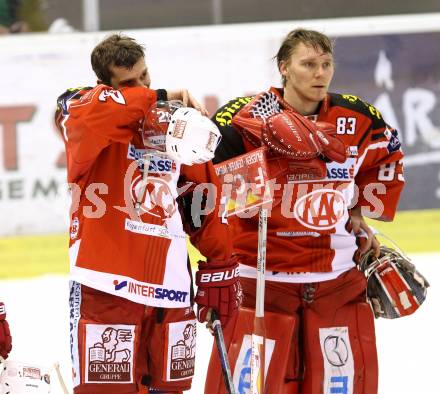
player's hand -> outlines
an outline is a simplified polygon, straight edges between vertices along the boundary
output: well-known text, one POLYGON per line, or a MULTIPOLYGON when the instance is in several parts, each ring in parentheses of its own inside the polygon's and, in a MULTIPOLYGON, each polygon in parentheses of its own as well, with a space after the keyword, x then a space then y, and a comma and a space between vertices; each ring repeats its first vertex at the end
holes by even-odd
POLYGON ((199 262, 199 269, 196 273, 196 285, 198 286, 197 293, 194 301, 198 304, 197 311, 198 320, 203 323, 211 321, 211 309, 215 310, 222 324, 225 325, 236 313, 242 301, 243 295, 239 279, 239 266, 235 260, 223 261, 199 262))
POLYGON ((207 311, 205 320, 206 324, 206 327, 212 335, 214 335, 213 322, 213 315, 212 313, 213 309, 211 308, 210 307, 207 311))
POLYGON ((167 90, 168 101, 169 100, 179 100, 183 102, 183 106, 186 107, 190 107, 194 108, 202 113, 202 115, 208 116, 209 114, 206 108, 194 98, 191 94, 187 89, 184 89, 180 90, 167 90))
POLYGON ((357 238, 358 249, 355 254, 355 260, 358 261, 365 253, 371 249, 373 250, 373 256, 378 258, 380 254, 380 244, 369 225, 365 221, 361 213, 361 207, 357 207, 350 210, 350 217, 352 229, 357 238))
POLYGON ((10 333, 8 322, 6 320, 6 310, 3 302, 0 302, 0 355, 3 359, 7 358, 12 348, 12 339, 10 333))

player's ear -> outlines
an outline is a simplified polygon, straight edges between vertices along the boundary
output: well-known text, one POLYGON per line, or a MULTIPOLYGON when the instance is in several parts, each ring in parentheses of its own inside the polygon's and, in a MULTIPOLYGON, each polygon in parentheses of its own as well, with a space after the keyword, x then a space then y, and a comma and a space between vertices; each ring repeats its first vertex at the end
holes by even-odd
POLYGON ((286 77, 287 75, 287 66, 285 61, 281 61, 279 65, 279 70, 282 76, 286 77))
POLYGON ((99 79, 97 81, 98 86, 99 84, 103 84, 103 81, 99 79))

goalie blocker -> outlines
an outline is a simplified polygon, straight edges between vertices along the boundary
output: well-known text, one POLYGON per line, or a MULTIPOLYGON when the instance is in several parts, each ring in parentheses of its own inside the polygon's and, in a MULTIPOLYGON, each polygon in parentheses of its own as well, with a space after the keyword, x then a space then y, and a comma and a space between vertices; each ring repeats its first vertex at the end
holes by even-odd
MULTIPOLYGON (((357 269, 353 269, 332 280, 324 282, 303 284, 297 283, 266 282, 266 378, 265 393, 290 394, 300 393, 305 394, 340 393, 365 394, 377 392, 378 367, 372 310, 365 300, 366 279, 357 269)), ((247 278, 240 278, 244 291, 247 295, 236 319, 232 321, 223 329, 235 387, 238 393, 249 392, 250 382, 250 337, 253 325, 255 298, 255 280, 247 278)), ((222 379, 218 355, 213 351, 208 369, 212 372, 208 376, 205 387, 205 393, 226 393, 222 379)))

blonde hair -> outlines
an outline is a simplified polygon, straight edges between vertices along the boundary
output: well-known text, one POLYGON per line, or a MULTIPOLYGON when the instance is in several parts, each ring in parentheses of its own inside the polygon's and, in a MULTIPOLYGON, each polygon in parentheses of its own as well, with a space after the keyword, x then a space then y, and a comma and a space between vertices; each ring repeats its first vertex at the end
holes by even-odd
MULTIPOLYGON (((299 44, 302 43, 315 49, 321 49, 325 53, 333 54, 333 43, 331 39, 324 34, 317 31, 299 28, 288 33, 284 39, 275 57, 274 57, 277 61, 278 68, 280 71, 280 66, 282 62, 286 62, 299 44)), ((286 83, 285 76, 282 76, 282 83, 284 87, 286 83)))

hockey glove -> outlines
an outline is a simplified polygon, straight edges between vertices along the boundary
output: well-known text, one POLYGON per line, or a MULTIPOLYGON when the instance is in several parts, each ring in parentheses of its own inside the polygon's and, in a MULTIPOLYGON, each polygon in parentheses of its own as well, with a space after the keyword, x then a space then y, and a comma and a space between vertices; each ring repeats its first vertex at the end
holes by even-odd
POLYGON ((332 124, 324 122, 319 122, 315 123, 301 115, 291 111, 286 111, 271 116, 267 119, 266 124, 262 131, 262 141, 266 144, 273 150, 282 156, 298 160, 309 160, 320 156, 321 155, 328 160, 343 163, 346 158, 346 148, 343 142, 337 138, 335 128, 332 124))
POLYGON ((199 269, 196 273, 196 284, 198 287, 195 301, 198 305, 197 311, 198 319, 202 323, 206 321, 208 312, 211 308, 216 311, 222 324, 225 325, 228 321, 237 311, 242 302, 243 295, 239 279, 239 266, 234 259, 229 261, 222 261, 198 262, 199 269))
POLYGON ((10 333, 8 322, 6 320, 6 312, 5 307, 3 302, 0 302, 0 356, 6 359, 12 348, 12 339, 10 333))
POLYGON ((376 318, 380 317, 393 319, 412 314, 417 310, 424 301, 426 297, 429 284, 422 274, 418 271, 407 256, 402 252, 386 246, 380 246, 380 257, 374 257, 372 250, 363 256, 359 265, 359 269, 364 272, 367 278, 367 298, 371 305, 376 318))

